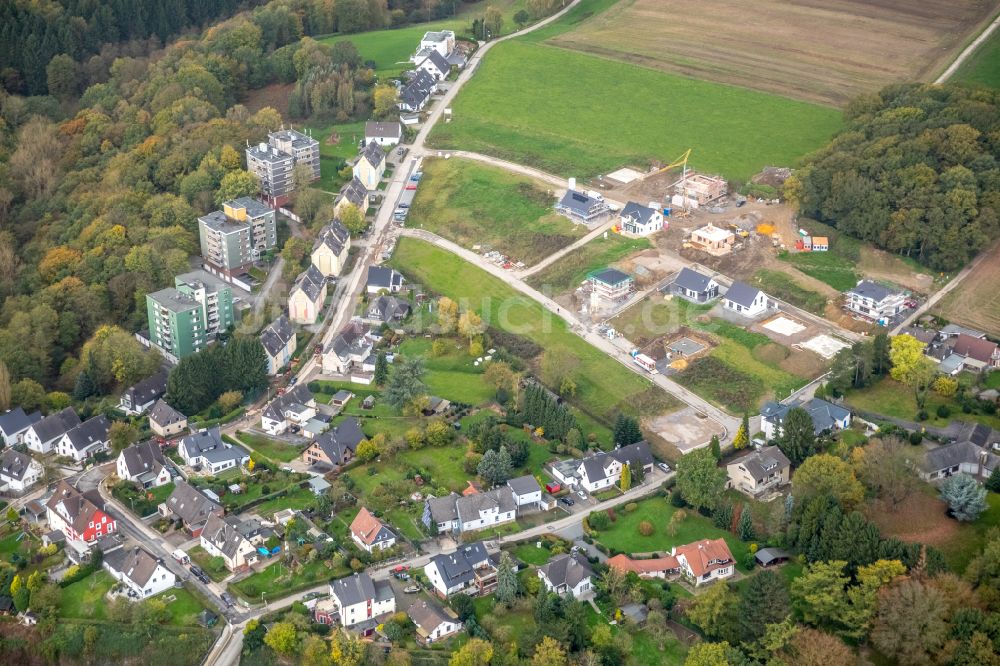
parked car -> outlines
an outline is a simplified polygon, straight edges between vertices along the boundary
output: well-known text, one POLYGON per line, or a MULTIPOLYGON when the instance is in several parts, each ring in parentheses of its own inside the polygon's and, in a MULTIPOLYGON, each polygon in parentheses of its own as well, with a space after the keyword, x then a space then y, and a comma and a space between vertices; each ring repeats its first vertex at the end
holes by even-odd
POLYGON ((577 495, 582 499, 586 501, 587 497, 586 493, 582 490, 577 490, 577 495))
POLYGON ((665 463, 662 462, 657 464, 658 467, 665 472, 670 472, 671 470, 670 466, 665 463))
POLYGON ((400 203, 398 206, 399 209, 408 209, 410 206, 410 204, 408 203, 400 203))
POLYGON ((418 186, 414 183, 408 183, 405 188, 407 190, 416 190, 418 186))
POLYGON ((563 497, 559 499, 560 502, 567 506, 572 506, 576 503, 575 502, 572 498, 567 496, 568 497, 563 497))
POLYGON ((420 587, 416 585, 411 585, 404 588, 404 593, 412 594, 417 593, 420 591, 420 587))
POLYGON ((236 602, 235 598, 227 592, 224 592, 220 595, 222 600, 227 606, 231 607, 235 606, 236 602))
POLYGON ((393 572, 398 573, 407 571, 410 569, 410 565, 401 564, 396 566, 393 570, 393 572))

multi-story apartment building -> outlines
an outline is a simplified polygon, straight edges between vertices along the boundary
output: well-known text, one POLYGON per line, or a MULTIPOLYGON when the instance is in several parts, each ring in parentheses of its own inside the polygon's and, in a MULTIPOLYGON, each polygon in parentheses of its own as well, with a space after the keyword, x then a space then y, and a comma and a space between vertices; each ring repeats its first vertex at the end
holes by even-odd
POLYGON ((295 165, 295 158, 288 153, 275 147, 271 144, 263 142, 246 148, 247 169, 256 176, 259 182, 262 195, 272 206, 281 206, 285 204, 294 188, 293 170, 295 165))
POLYGON ((209 269, 227 277, 243 272, 266 251, 275 248, 277 244, 277 235, 275 213, 271 208, 252 198, 244 197, 223 203, 221 211, 215 211, 199 218, 199 230, 202 255, 209 269))
POLYGON ((175 288, 167 288, 147 295, 147 311, 150 342, 175 359, 179 359, 198 351, 212 342, 220 331, 224 331, 235 323, 231 288, 221 283, 209 284, 194 277, 198 274, 186 274, 175 277, 175 288))
POLYGON ((308 168, 311 174, 311 180, 318 180, 320 176, 320 155, 319 142, 312 137, 292 129, 284 129, 269 134, 269 142, 271 146, 287 154, 291 155, 294 161, 294 166, 304 166, 308 168))

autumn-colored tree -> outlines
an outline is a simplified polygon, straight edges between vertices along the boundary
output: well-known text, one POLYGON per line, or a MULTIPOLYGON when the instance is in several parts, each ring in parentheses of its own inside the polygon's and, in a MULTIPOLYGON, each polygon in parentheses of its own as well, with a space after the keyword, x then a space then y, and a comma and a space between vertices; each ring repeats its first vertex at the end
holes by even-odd
POLYGON ((113 421, 110 427, 108 434, 112 449, 115 454, 121 452, 121 450, 138 441, 140 437, 140 433, 138 427, 128 422, 122 421, 113 421))
POLYGON ((690 649, 684 663, 685 666, 729 666, 730 662, 728 656, 730 646, 728 642, 723 641, 718 643, 704 642, 697 643, 690 649))
POLYGON ((260 188, 260 184, 256 176, 246 170, 235 170, 227 173, 223 176, 215 195, 215 201, 219 206, 225 202, 244 197, 248 197, 256 195, 260 188))
POLYGON ((241 404, 244 396, 241 391, 231 390, 221 394, 217 400, 219 407, 223 413, 228 414, 241 404))
POLYGON ((474 337, 482 334, 485 330, 485 326, 481 317, 475 311, 468 310, 460 315, 458 322, 458 330, 460 334, 469 339, 470 345, 474 337))
POLYGON ((873 439, 867 446, 855 448, 852 454, 852 462, 859 479, 876 497, 884 502, 887 509, 893 511, 903 503, 917 487, 918 483, 911 447, 894 436, 880 439, 873 439))
POLYGON ((381 120, 387 119, 398 113, 397 105, 398 103, 398 92, 395 86, 384 84, 380 84, 375 87, 373 94, 373 98, 374 108, 373 113, 376 119, 381 120))
POLYGON ((909 387, 914 391, 918 407, 923 408, 927 390, 936 377, 936 367, 934 362, 923 353, 925 344, 907 334, 903 334, 892 337, 890 343, 890 357, 892 365, 890 372, 892 378, 909 387))
POLYGON ((38 265, 39 274, 48 282, 53 282, 67 275, 80 264, 82 256, 78 250, 65 246, 57 246, 48 250, 42 258, 38 265))
POLYGON ((367 222, 365 219, 365 212, 360 210, 357 206, 348 203, 342 206, 340 210, 339 219, 346 229, 353 235, 357 235, 363 232, 367 226, 367 222))
POLYGON ((489 361, 483 376, 484 381, 489 385, 493 386, 497 392, 503 392, 512 398, 516 392, 518 382, 517 375, 508 363, 501 361, 489 361))
POLYGON ((5 412, 11 408, 11 390, 12 390, 10 373, 5 363, 0 359, 0 411, 5 412))
POLYGON ((299 639, 295 625, 290 622, 284 621, 273 624, 264 637, 264 642, 272 649, 279 654, 287 656, 293 655, 297 652, 299 645, 299 639))
POLYGON ((458 303, 447 297, 442 297, 438 300, 437 307, 437 323, 441 334, 448 335, 456 329, 458 321, 458 303))
POLYGON ((864 499, 864 488, 856 477, 851 465, 841 459, 829 454, 819 454, 810 457, 797 469, 793 478, 793 494, 797 502, 803 502, 813 497, 824 495, 829 495, 837 499, 844 508, 848 510, 858 505, 864 499))
POLYGON ((798 666, 832 666, 838 664, 848 664, 855 663, 856 658, 849 647, 837 637, 825 632, 806 627, 798 629, 785 648, 780 654, 784 657, 784 662, 798 666))
POLYGON ((941 375, 935 379, 932 386, 934 391, 943 397, 949 398, 954 396, 956 394, 959 384, 957 379, 943 375, 941 375))
POLYGON ((453 653, 449 661, 449 666, 488 666, 493 657, 494 648, 492 644, 485 640, 477 638, 473 638, 459 649, 453 653))
POLYGON ((559 642, 550 636, 544 636, 541 642, 536 646, 534 654, 531 661, 531 666, 566 666, 568 663, 568 658, 565 650, 559 642))
POLYGON ((933 663, 947 641, 949 627, 947 621, 948 601, 942 593, 933 586, 919 580, 903 579, 890 586, 879 595, 878 606, 871 634, 872 644, 888 657, 894 659, 903 666, 914 666, 933 663))
POLYGON ((335 631, 331 640, 331 656, 336 666, 362 666, 366 663, 367 649, 367 644, 360 639, 343 631, 335 631))

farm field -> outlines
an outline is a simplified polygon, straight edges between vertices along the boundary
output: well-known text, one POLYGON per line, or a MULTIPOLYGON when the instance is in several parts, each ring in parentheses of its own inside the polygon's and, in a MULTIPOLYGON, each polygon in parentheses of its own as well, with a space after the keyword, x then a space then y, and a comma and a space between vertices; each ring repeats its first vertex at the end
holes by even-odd
POLYGON ((590 272, 607 267, 636 252, 650 248, 651 244, 648 239, 640 238, 634 239, 612 233, 606 238, 599 236, 536 273, 530 276, 526 281, 532 286, 546 293, 556 294, 575 289, 587 276, 590 272))
POLYGON ((1000 30, 995 30, 991 36, 971 55, 949 81, 977 84, 1000 89, 1000 30))
POLYGON ((553 211, 554 193, 542 183, 501 169, 458 158, 424 160, 423 177, 407 219, 408 226, 424 228, 471 249, 474 245, 487 246, 529 266, 577 240, 587 230, 553 211))
POLYGON ((1000 281, 1000 243, 991 250, 991 255, 982 260, 963 281, 960 285, 943 297, 941 301, 932 309, 933 313, 951 322, 981 330, 995 338, 1000 337, 1000 290, 996 289, 1000 281))
POLYGON ((489 324, 528 338, 544 348, 561 348, 580 360, 576 376, 577 392, 571 403, 599 420, 609 422, 620 408, 631 410, 642 408, 652 413, 669 411, 677 406, 677 402, 664 392, 654 388, 650 382, 624 367, 569 331, 564 320, 548 314, 540 305, 517 293, 498 279, 444 250, 411 238, 405 238, 400 241, 391 264, 410 278, 435 292, 457 299, 467 299, 489 324))
POLYGON ((898 80, 931 80, 951 62, 964 47, 966 40, 990 17, 991 5, 974 0, 870 3, 864 0, 836 0, 821 4, 765 0, 751 4, 735 0, 715 2, 710 13, 699 0, 636 0, 619 3, 570 31, 549 40, 550 44, 697 78, 742 86, 839 107, 862 92, 871 92, 898 80))
POLYGON ((822 146, 842 124, 838 110, 749 90, 684 77, 533 42, 532 35, 496 46, 481 63, 479 72, 455 99, 453 122, 436 126, 430 137, 435 147, 464 149, 493 155, 562 175, 589 176, 606 173, 627 164, 643 168, 653 160, 670 161, 694 146, 691 163, 695 168, 743 180, 767 165, 793 165, 804 155, 822 146), (583 92, 580 81, 588 82, 583 92))

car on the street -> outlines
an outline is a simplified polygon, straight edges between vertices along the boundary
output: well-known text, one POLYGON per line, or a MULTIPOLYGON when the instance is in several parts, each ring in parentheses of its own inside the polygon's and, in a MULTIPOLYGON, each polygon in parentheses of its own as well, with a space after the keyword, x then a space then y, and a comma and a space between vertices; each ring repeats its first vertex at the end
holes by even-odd
POLYGON ((409 571, 410 567, 410 565, 401 564, 396 566, 393 570, 393 572, 397 573, 409 571))
POLYGON ((400 203, 398 206, 399 209, 408 209, 410 206, 410 204, 408 203, 400 203))
POLYGON ((577 495, 582 499, 586 501, 587 497, 586 493, 582 490, 577 490, 577 495))
POLYGON ((199 578, 204 575, 204 571, 198 566, 194 564, 189 565, 189 569, 194 576, 199 578))
POLYGON ((665 472, 670 472, 671 470, 670 466, 665 463, 662 462, 657 464, 658 467, 665 472))
POLYGON ((314 591, 306 594, 302 597, 303 601, 309 600, 321 597, 326 595, 322 592, 314 591))
POLYGON ((420 591, 420 587, 416 585, 411 585, 404 588, 404 593, 412 594, 417 593, 420 591))
POLYGON ((416 182, 415 184, 411 182, 406 185, 405 189, 408 190, 416 190, 417 188, 416 182))
POLYGON ((220 595, 222 600, 227 606, 231 607, 235 606, 236 602, 235 598, 227 592, 224 592, 220 595))
POLYGON ((398 572, 393 574, 396 579, 404 581, 410 580, 410 576, 408 573, 404 572, 398 572))

